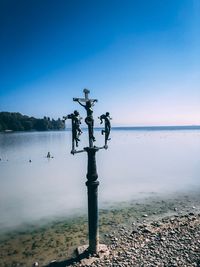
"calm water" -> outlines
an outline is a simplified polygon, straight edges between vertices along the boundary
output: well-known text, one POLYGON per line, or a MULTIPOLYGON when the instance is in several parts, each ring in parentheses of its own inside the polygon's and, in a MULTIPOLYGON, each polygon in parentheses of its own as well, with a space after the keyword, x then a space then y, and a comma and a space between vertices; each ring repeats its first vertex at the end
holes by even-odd
MULTIPOLYGON (((43 132, 21 133, 0 134, 0 230, 10 227, 14 227, 26 223, 56 216, 66 216, 81 211, 86 211, 87 205, 87 195, 85 181, 87 162, 86 153, 78 154, 74 156, 70 155, 71 143, 71 136, 69 131, 61 132, 43 132), (54 158, 48 160, 45 156, 49 150, 54 158)), ((193 189, 200 186, 200 130, 175 130, 165 129, 155 131, 150 129, 134 130, 121 130, 112 130, 112 138, 108 150, 102 150, 97 153, 97 162, 100 185, 99 190, 99 201, 101 206, 118 201, 125 201, 155 193, 162 193, 193 189)), ((103 140, 100 131, 96 131, 97 145, 102 145, 103 140)), ((86 146, 86 133, 83 133, 83 140, 80 145, 86 146)))

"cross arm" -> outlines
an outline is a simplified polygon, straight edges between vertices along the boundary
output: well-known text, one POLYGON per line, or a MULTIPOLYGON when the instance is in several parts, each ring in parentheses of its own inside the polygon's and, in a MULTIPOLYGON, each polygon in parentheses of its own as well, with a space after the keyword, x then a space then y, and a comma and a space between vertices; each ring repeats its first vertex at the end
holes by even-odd
POLYGON ((79 102, 85 102, 89 101, 94 102, 98 102, 98 100, 96 99, 92 99, 78 98, 73 98, 73 101, 81 103, 79 102))

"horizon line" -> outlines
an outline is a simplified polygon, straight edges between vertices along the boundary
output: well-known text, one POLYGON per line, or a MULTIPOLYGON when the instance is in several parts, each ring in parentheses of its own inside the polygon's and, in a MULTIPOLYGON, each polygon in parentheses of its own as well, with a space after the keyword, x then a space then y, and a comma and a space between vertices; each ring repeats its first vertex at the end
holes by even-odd
MULTIPOLYGON (((155 125, 153 126, 112 126, 111 129, 127 129, 127 130, 131 128, 132 129, 143 129, 147 128, 156 129, 200 129, 200 125, 166 125, 158 126, 160 125, 155 125)), ((94 129, 98 130, 103 129, 105 128, 103 127, 94 127, 94 129)), ((72 130, 70 129, 72 128, 69 127, 65 128, 65 130, 72 130)), ((82 127, 83 130, 85 130, 88 128, 86 127, 82 127)))

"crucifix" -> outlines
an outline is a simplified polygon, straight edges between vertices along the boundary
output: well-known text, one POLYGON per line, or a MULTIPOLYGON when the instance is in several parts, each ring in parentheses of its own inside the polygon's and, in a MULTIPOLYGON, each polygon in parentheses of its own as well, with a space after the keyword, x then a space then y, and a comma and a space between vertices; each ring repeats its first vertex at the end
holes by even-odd
POLYGON ((73 101, 78 102, 86 111, 87 115, 85 119, 85 122, 88 127, 89 146, 77 151, 74 146, 78 147, 79 136, 82 132, 80 128, 79 114, 76 110, 75 112, 62 118, 72 120, 72 148, 71 152, 73 155, 77 153, 86 152, 88 156, 87 173, 86 177, 87 177, 86 185, 88 190, 88 219, 89 241, 89 246, 86 250, 91 254, 98 254, 104 245, 99 245, 98 219, 98 188, 99 184, 96 163, 96 152, 100 149, 108 149, 107 142, 109 139, 108 137, 110 133, 110 128, 111 128, 109 119, 110 119, 108 112, 100 116, 101 124, 103 119, 105 120, 105 128, 102 132, 102 134, 105 134, 105 145, 101 147, 94 146, 95 139, 94 134, 94 127, 93 108, 94 104, 99 101, 96 99, 90 99, 89 96, 90 91, 88 89, 84 89, 83 92, 85 96, 84 98, 73 98, 73 101))
POLYGON ((87 113, 87 117, 85 119, 85 123, 86 123, 88 127, 89 141, 89 147, 93 147, 93 142, 95 142, 96 141, 93 133, 94 122, 93 115, 93 111, 92 107, 95 105, 93 104, 99 100, 95 99, 89 99, 89 96, 88 96, 90 92, 88 89, 84 89, 83 91, 85 95, 85 98, 73 98, 73 101, 77 101, 80 105, 84 107, 87 113), (83 104, 84 102, 85 104, 85 105, 83 104))

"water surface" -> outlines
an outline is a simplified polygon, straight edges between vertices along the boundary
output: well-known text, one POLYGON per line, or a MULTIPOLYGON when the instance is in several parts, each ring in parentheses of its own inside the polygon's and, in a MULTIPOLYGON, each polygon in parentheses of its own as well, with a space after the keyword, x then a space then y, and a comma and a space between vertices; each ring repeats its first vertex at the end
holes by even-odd
MULTIPOLYGON (((86 153, 78 154, 74 156, 70 155, 71 143, 71 131, 61 131, 59 132, 40 132, 0 134, 0 230, 47 218, 70 215, 79 212, 86 212, 87 206, 87 193, 85 183, 86 179, 87 159, 86 153), (49 150, 53 157, 47 160, 46 155, 49 150)), ((99 197, 100 207, 108 205, 113 202, 126 201, 151 194, 164 194, 168 192, 184 191, 200 187, 200 129, 182 129, 156 129, 125 129, 113 129, 108 150, 100 150, 97 154, 97 162, 100 185, 99 190, 99 197)), ((103 140, 100 131, 95 131, 97 145, 103 145, 103 140)), ((84 132, 80 146, 87 146, 87 136, 84 132)))

